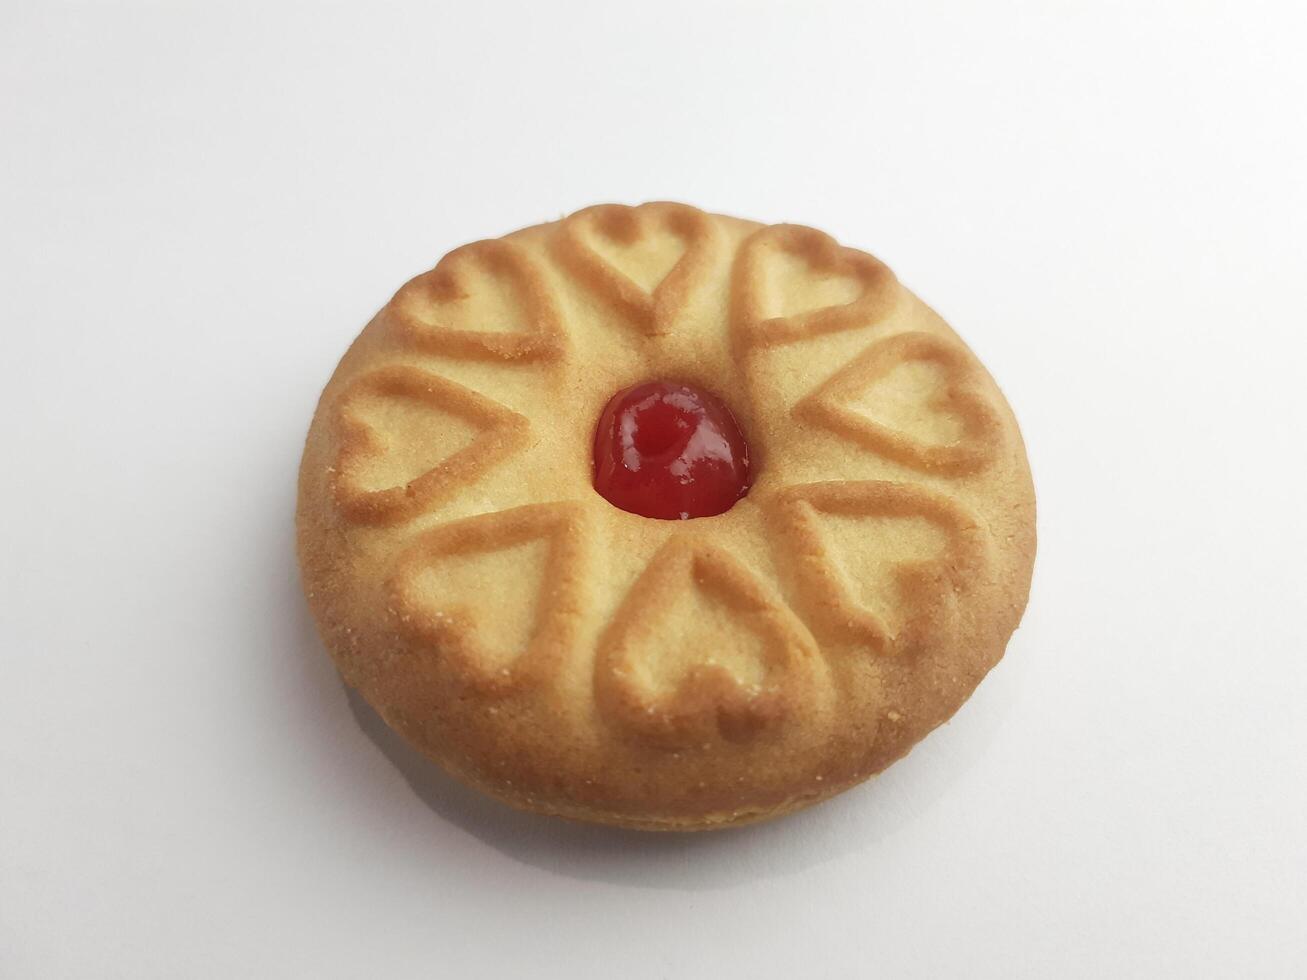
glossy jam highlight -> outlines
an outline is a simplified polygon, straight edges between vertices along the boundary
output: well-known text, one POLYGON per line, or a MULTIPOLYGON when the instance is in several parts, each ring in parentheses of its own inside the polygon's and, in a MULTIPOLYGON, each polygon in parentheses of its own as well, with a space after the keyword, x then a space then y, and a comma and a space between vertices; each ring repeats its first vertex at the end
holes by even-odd
POLYGON ((650 381, 622 390, 609 401, 600 416, 594 443, 594 487, 606 499, 621 510, 656 519, 681 520, 718 515, 728 510, 747 493, 751 483, 749 449, 738 423, 721 398, 694 386, 664 381, 650 381))

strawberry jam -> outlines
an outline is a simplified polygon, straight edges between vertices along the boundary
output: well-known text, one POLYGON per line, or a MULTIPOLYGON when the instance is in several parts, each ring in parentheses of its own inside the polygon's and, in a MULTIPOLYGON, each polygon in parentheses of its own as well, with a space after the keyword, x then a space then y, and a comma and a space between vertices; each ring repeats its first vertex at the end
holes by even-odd
POLYGON ((594 486, 613 505, 625 511, 656 519, 679 520, 717 515, 729 510, 750 488, 749 450, 737 421, 721 399, 701 389, 680 383, 653 381, 627 388, 615 394, 602 411, 594 440, 594 486))

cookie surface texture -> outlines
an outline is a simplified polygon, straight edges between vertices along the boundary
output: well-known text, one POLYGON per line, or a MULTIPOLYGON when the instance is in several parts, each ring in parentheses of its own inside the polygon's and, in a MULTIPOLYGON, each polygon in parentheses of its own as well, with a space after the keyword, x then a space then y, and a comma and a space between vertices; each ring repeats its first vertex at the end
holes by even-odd
POLYGON ((400 289, 346 352, 323 394, 310 428, 300 471, 296 528, 305 591, 327 648, 344 678, 409 742, 461 779, 518 808, 645 829, 708 829, 775 816, 824 799, 884 769, 957 710, 1001 655, 1025 608, 1035 549, 1034 495, 1019 428, 995 382, 954 332, 876 259, 802 225, 760 225, 671 203, 593 206, 556 222, 461 247, 400 289), (658 378, 701 387, 725 400, 749 442, 753 487, 724 514, 682 521, 652 519, 614 508, 592 486, 595 425, 614 392, 658 378))

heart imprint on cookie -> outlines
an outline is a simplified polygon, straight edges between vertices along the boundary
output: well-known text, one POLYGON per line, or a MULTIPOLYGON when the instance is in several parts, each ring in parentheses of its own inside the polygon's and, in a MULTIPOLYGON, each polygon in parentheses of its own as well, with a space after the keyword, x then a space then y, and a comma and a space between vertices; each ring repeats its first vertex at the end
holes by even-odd
POLYGON ((440 666, 455 672, 457 681, 483 693, 504 693, 551 678, 575 645, 585 603, 586 526, 583 509, 576 504, 557 503, 522 507, 455 521, 424 532, 400 556, 387 585, 400 631, 420 643, 441 651, 440 666), (513 582, 511 591, 501 588, 504 582, 513 582))
POLYGON ((438 505, 527 444, 528 420, 495 401, 444 378, 416 368, 396 364, 364 375, 352 382, 338 400, 339 439, 336 460, 330 471, 334 498, 343 515, 358 524, 389 524, 407 520, 438 505))
POLYGON ((540 269, 522 247, 509 240, 489 240, 468 244, 449 253, 434 269, 410 281, 398 292, 392 304, 396 325, 410 343, 419 349, 456 358, 501 361, 530 361, 554 359, 563 352, 565 341, 553 295, 544 283, 540 269))
POLYGON ((968 351, 924 332, 901 333, 874 343, 794 407, 794 418, 822 427, 862 447, 914 468, 953 475, 974 472, 991 463, 1002 435, 1002 426, 980 386, 980 377, 968 351))
POLYGON ((666 335, 711 270, 719 245, 715 228, 703 213, 681 204, 656 202, 633 207, 618 205, 600 205, 579 211, 564 221, 554 247, 558 255, 595 295, 622 314, 633 328, 648 336, 666 335))
POLYGON ((629 732, 665 745, 698 745, 719 738, 737 742, 783 722, 791 705, 806 699, 818 657, 812 636, 776 593, 727 550, 698 542, 693 534, 681 532, 670 538, 635 582, 601 638, 596 666, 596 695, 604 712, 629 732))
POLYGON ((871 255, 838 244, 832 237, 814 229, 795 224, 764 227, 750 236, 741 247, 733 275, 733 329, 737 346, 744 349, 791 343, 823 334, 871 326, 882 320, 895 305, 900 287, 890 269, 871 255))
POLYGON ((981 573, 986 559, 983 533, 972 517, 951 499, 918 486, 887 481, 837 482, 793 486, 772 494, 764 503, 776 530, 777 562, 791 581, 804 616, 822 640, 862 644, 879 653, 908 654, 920 649, 934 631, 946 631, 958 598, 981 573))

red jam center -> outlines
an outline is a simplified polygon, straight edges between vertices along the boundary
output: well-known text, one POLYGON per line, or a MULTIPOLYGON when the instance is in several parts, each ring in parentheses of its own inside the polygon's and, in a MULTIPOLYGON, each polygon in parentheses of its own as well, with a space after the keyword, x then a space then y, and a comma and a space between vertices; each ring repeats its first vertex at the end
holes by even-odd
POLYGON ((594 442, 594 486, 613 505, 625 511, 656 519, 679 520, 717 515, 729 510, 750 489, 749 452, 739 425, 723 401, 711 393, 689 385, 654 380, 619 391, 608 403, 601 414, 594 442))

